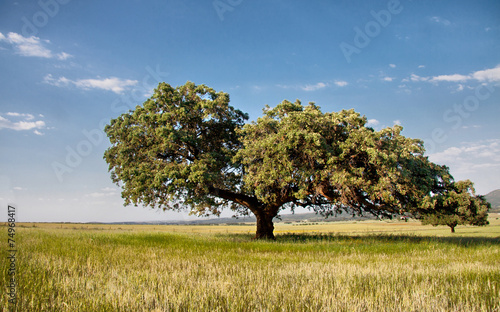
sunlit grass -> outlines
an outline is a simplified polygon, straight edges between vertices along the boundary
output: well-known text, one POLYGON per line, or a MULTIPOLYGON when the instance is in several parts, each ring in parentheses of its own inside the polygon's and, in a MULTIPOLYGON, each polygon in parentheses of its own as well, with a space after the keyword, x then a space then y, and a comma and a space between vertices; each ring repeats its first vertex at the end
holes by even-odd
MULTIPOLYGON (((17 258, 18 294, 17 311, 494 311, 500 309, 500 247, 499 222, 490 218, 492 225, 485 227, 464 227, 457 229, 459 235, 451 235, 446 227, 436 228, 401 222, 385 223, 370 222, 306 225, 277 225, 277 241, 252 241, 254 226, 249 235, 243 226, 202 226, 198 227, 46 224, 23 224, 17 228, 18 250, 17 258), (319 231, 323 226, 330 226, 330 231, 319 231)), ((0 261, 3 271, 1 287, 6 290, 6 255, 4 251, 0 261)), ((2 294, 0 308, 7 311, 7 296, 2 294)))
MULTIPOLYGON (((434 227, 430 225, 423 226, 419 221, 413 220, 406 222, 396 220, 368 221, 315 222, 296 223, 292 224, 280 223, 275 224, 275 234, 279 235, 289 233, 333 233, 362 235, 383 233, 390 234, 396 234, 398 233, 431 236, 450 236, 450 228, 446 226, 442 226, 434 227)), ((136 224, 132 225, 114 224, 84 224, 50 223, 18 223, 18 227, 57 229, 88 230, 111 231, 121 231, 125 232, 138 231, 184 233, 204 233, 211 234, 220 233, 229 234, 233 233, 248 234, 255 234, 255 223, 250 223, 239 225, 228 225, 224 224, 216 225, 152 225, 136 224)), ((500 237, 500 214, 490 214, 489 220, 491 224, 487 227, 459 226, 456 227, 457 233, 453 234, 454 237, 461 236, 500 237)))

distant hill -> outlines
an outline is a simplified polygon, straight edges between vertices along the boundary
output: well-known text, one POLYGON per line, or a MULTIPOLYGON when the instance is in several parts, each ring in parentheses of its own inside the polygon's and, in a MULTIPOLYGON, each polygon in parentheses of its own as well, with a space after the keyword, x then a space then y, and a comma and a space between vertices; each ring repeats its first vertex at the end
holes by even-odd
MULTIPOLYGON (((277 223, 312 222, 325 222, 348 221, 374 220, 378 218, 368 213, 361 217, 349 215, 347 212, 336 216, 332 216, 326 219, 322 216, 313 212, 311 213, 283 214, 279 218, 275 218, 273 221, 277 223)), ((110 222, 110 224, 146 224, 165 225, 169 224, 188 225, 205 225, 228 224, 237 225, 235 224, 255 223, 256 219, 252 216, 247 217, 233 218, 228 217, 216 218, 203 218, 192 220, 173 220, 137 222, 110 222)), ((486 200, 491 204, 491 210, 488 212, 496 213, 500 213, 500 188, 485 195, 486 200)))
POLYGON ((491 192, 486 195, 485 196, 486 200, 491 204, 491 208, 490 212, 496 212, 500 213, 500 189, 499 189, 491 192))
MULTIPOLYGON (((353 216, 346 213, 339 215, 330 217, 326 219, 320 215, 313 213, 298 213, 296 214, 281 214, 280 219, 276 218, 272 221, 277 222, 289 223, 298 222, 324 222, 347 221, 373 220, 377 218, 369 214, 362 216, 353 216)), ((257 221, 254 216, 248 216, 250 217, 230 218, 202 218, 195 220, 182 220, 138 222, 112 222, 109 224, 145 224, 166 225, 170 224, 187 225, 204 225, 227 224, 231 224, 235 225, 238 224, 253 223, 257 221)))

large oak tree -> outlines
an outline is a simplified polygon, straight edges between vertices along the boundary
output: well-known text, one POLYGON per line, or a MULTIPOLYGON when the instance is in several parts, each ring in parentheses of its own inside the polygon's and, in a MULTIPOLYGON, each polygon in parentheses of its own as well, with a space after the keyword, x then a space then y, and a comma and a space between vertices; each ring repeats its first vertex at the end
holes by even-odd
POLYGON ((281 210, 305 207, 327 216, 344 211, 355 214, 371 213, 375 215, 389 216, 395 213, 422 215, 432 212, 428 205, 424 207, 423 200, 426 196, 443 193, 453 181, 447 168, 431 163, 424 155, 423 141, 401 136, 402 127, 396 126, 378 131, 366 126, 366 118, 353 110, 325 113, 312 103, 304 107, 298 100, 294 103, 285 100, 274 108, 265 107, 263 116, 255 122, 245 124, 248 115, 230 106, 228 94, 216 91, 206 86, 188 82, 184 85, 175 88, 165 83, 160 83, 153 96, 143 104, 111 121, 105 129, 112 145, 105 153, 113 181, 121 186, 125 204, 144 205, 154 208, 179 210, 188 209, 196 215, 219 215, 223 208, 232 209, 238 215, 254 214, 257 220, 256 238, 273 238, 273 219, 281 210))

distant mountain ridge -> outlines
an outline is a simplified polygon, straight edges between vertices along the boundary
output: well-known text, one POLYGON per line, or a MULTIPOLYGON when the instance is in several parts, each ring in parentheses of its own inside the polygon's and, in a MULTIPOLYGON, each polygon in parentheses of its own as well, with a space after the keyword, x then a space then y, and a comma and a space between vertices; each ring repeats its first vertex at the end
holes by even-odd
MULTIPOLYGON (((109 224, 142 224, 165 225, 204 225, 227 224, 236 224, 253 223, 257 221, 254 216, 248 216, 250 217, 230 218, 232 217, 212 218, 207 219, 201 218, 197 220, 178 220, 156 221, 120 222, 109 222, 109 224)), ((273 219, 274 222, 282 222, 286 223, 289 222, 324 222, 347 221, 373 220, 377 218, 369 214, 362 216, 355 216, 345 213, 336 216, 332 216, 326 219, 322 216, 313 212, 311 213, 283 214, 278 218, 273 219)))
MULTIPOLYGON (((109 222, 109 224, 146 224, 165 225, 169 224, 188 225, 202 225, 225 224, 240 224, 257 222, 254 216, 247 217, 233 218, 228 217, 216 218, 202 218, 195 220, 175 220, 155 221, 121 222, 109 222)), ((274 222, 324 222, 347 221, 370 220, 376 219, 376 217, 368 214, 362 217, 349 215, 347 212, 340 215, 330 217, 326 219, 322 216, 312 212, 310 213, 282 214, 280 219, 276 218, 275 217, 274 222)), ((500 213, 500 189, 491 192, 485 195, 486 200, 491 204, 491 208, 490 212, 495 213, 500 213)))
POLYGON ((497 189, 485 195, 485 199, 491 204, 491 208, 490 212, 499 212, 500 214, 500 189, 497 189))

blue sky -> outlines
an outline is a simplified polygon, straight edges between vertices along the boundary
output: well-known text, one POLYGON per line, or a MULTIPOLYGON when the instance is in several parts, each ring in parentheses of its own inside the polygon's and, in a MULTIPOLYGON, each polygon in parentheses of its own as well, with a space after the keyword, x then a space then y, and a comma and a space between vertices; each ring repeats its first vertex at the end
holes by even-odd
MULTIPOLYGON (((119 190, 111 181, 102 157, 109 143, 101 129, 109 120, 144 102, 158 83, 164 81, 174 86, 190 81, 230 93, 232 105, 249 113, 251 121, 260 116, 264 105, 274 106, 285 99, 316 102, 325 112, 353 108, 367 117, 371 126, 378 129, 400 123, 404 128, 403 135, 424 140, 430 160, 449 166, 456 180, 472 179, 478 193, 485 194, 500 187, 500 1, 490 1, 263 1, 237 0, 143 1, 133 0, 111 1, 41 0, 37 1, 1 1, 0 9, 0 203, 4 208, 9 203, 18 206, 18 221, 130 221, 188 219, 186 214, 157 212, 143 207, 124 207, 119 190)), ((6 213, 0 216, 0 220, 7 220, 6 213)))

